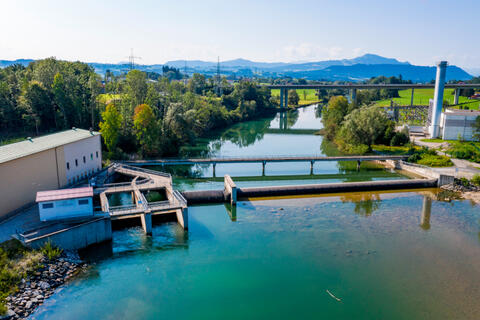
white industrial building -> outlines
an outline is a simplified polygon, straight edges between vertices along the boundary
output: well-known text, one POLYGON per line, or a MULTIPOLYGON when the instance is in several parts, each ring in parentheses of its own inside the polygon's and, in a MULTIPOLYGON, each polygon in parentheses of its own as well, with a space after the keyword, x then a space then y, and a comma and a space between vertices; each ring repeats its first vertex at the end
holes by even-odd
POLYGON ((17 210, 34 203, 36 191, 59 189, 75 183, 92 175, 102 169, 101 138, 100 133, 83 129, 73 128, 73 129, 38 137, 28 138, 23 141, 6 145, 0 147, 0 195, 0 220, 12 214, 17 210))
POLYGON ((89 217, 93 216, 93 187, 84 187, 82 188, 66 189, 43 191, 37 192, 36 201, 38 204, 40 219, 42 221, 48 221, 72 218, 89 217))
POLYGON ((459 138, 466 141, 472 141, 473 139, 474 130, 473 126, 480 115, 480 111, 448 109, 442 113, 441 120, 442 136, 444 140, 456 140, 459 138))

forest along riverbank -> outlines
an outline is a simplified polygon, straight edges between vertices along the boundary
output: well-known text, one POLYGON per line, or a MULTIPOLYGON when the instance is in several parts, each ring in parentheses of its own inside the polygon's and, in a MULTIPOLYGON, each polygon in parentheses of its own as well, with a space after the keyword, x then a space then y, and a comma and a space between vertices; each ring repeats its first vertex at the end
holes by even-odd
MULTIPOLYGON (((182 147, 180 153, 181 157, 238 157, 319 155, 328 156, 341 155, 335 146, 327 141, 320 135, 314 135, 322 127, 321 118, 321 106, 313 105, 284 112, 279 112, 273 117, 235 124, 231 128, 213 133, 210 137, 199 140, 195 147, 188 146, 182 147)), ((223 177, 226 173, 233 177, 238 187, 247 187, 344 182, 369 181, 408 178, 392 170, 387 170, 381 165, 370 162, 362 163, 361 169, 357 171, 357 162, 315 162, 312 172, 308 162, 283 163, 268 163, 262 173, 262 164, 249 163, 243 164, 216 164, 216 177, 213 177, 213 169, 212 165, 176 166, 151 167, 156 170, 169 172, 173 175, 175 188, 182 190, 196 190, 219 189, 223 188, 223 177)))

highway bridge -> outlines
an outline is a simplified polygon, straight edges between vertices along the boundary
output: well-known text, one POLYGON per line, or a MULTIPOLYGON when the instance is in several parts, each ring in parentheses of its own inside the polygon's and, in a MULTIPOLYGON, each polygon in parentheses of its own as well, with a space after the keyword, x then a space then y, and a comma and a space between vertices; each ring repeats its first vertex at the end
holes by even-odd
MULTIPOLYGON (((335 89, 350 89, 351 101, 356 101, 356 91, 359 89, 398 89, 402 90, 407 89, 412 89, 411 98, 411 104, 413 107, 414 89, 435 88, 435 83, 411 84, 368 84, 346 83, 342 84, 290 84, 266 85, 267 88, 280 90, 280 107, 288 107, 288 90, 301 89, 314 89, 319 90, 324 89, 328 90, 335 89)), ((452 83, 448 83, 443 86, 446 88, 455 89, 454 105, 458 104, 460 91, 462 89, 480 89, 480 84, 452 83)))

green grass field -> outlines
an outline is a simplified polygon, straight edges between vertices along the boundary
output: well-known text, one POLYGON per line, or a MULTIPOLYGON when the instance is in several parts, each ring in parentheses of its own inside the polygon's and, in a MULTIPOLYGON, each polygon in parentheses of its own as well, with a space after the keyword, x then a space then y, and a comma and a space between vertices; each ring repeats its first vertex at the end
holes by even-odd
MULTIPOLYGON (((297 95, 298 93, 300 99, 299 102, 299 106, 308 105, 320 102, 317 97, 316 94, 316 90, 314 89, 297 89, 297 95)), ((274 96, 280 96, 280 89, 272 89, 271 91, 271 95, 274 96)))
MULTIPOLYGON (((415 89, 414 94, 414 105, 429 105, 429 99, 433 99, 434 89, 415 89)), ((401 90, 399 92, 400 98, 393 98, 394 103, 401 105, 410 105, 411 101, 411 92, 411 89, 401 90)), ((471 100, 466 97, 459 96, 459 104, 464 107, 467 106, 471 109, 475 109, 475 110, 479 108, 480 101, 476 100, 471 100)), ((444 94, 444 100, 453 106, 454 98, 454 89, 445 89, 444 94)), ((386 99, 377 102, 378 105, 383 106, 390 106, 390 99, 386 99)))

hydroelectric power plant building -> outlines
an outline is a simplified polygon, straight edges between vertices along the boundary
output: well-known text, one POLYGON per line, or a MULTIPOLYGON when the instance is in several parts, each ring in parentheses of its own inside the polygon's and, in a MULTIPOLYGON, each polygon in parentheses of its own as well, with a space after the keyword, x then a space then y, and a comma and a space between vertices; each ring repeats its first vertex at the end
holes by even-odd
POLYGON ((38 191, 58 189, 75 183, 94 174, 102 168, 101 162, 102 158, 101 150, 100 133, 76 128, 70 130, 34 138, 29 138, 21 142, 0 146, 0 200, 0 220, 10 214, 19 209, 35 202, 35 196, 38 191))

